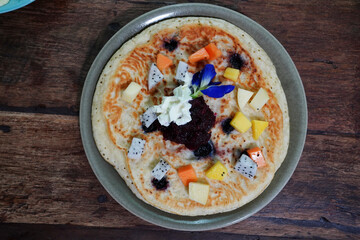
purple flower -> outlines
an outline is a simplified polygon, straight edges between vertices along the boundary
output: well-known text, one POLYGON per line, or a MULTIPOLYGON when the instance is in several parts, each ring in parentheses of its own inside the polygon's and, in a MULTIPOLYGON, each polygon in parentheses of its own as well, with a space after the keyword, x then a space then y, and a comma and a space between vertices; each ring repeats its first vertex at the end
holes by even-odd
POLYGON ((213 98, 220 98, 234 90, 235 87, 232 85, 224 85, 218 86, 222 83, 220 82, 212 82, 212 80, 216 75, 215 69, 213 65, 211 64, 207 64, 202 70, 194 74, 192 80, 192 87, 194 92, 191 96, 194 98, 201 96, 203 94, 213 98))

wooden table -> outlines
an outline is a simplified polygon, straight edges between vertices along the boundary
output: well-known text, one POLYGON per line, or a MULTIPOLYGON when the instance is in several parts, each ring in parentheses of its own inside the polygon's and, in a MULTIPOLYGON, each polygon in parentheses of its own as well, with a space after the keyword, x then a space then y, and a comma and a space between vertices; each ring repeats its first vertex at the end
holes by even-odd
POLYGON ((255 215, 235 225, 205 233, 176 232, 152 225, 131 214, 111 198, 93 174, 83 150, 79 130, 79 101, 82 88, 87 72, 96 55, 109 38, 130 20, 153 9, 175 3, 175 1, 124 1, 78 0, 38 1, 17 11, 0 15, 0 225, 0 239, 43 239, 75 238, 97 239, 101 238, 116 239, 200 239, 270 239, 274 237, 294 238, 359 239, 360 235, 360 119, 360 1, 277 1, 213 1, 218 4, 240 12, 258 22, 271 32, 285 47, 296 64, 306 90, 309 114, 308 135, 303 155, 293 176, 281 193, 267 206, 255 215))

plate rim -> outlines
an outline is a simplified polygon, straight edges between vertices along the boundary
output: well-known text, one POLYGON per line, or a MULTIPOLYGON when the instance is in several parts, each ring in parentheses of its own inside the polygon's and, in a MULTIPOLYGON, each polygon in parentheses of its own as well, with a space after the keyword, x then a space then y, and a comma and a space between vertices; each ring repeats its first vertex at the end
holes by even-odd
POLYGON ((34 2, 36 0, 29 0, 13 4, 11 4, 11 1, 13 0, 10 0, 9 3, 8 3, 0 7, 0 14, 6 13, 9 12, 14 11, 21 8, 26 6, 29 5, 29 4, 34 2), (6 5, 10 4, 8 5, 10 5, 10 7, 6 5))
MULTIPOLYGON (((94 60, 90 68, 83 86, 80 103, 79 120, 81 137, 86 156, 92 169, 98 180, 110 195, 122 206, 128 211, 140 218, 150 223, 170 229, 188 231, 200 231, 211 230, 228 226, 244 220, 259 211, 271 202, 282 190, 293 174, 300 159, 304 146, 306 138, 308 116, 307 109, 307 104, 305 92, 300 76, 293 61, 285 49, 275 37, 263 27, 255 21, 240 13, 230 9, 212 4, 196 3, 186 3, 182 4, 176 4, 155 9, 139 16, 124 26, 111 37, 103 47, 94 60), (287 160, 286 172, 281 172, 283 165, 278 170, 269 186, 256 198, 247 204, 233 211, 217 214, 202 216, 186 217, 167 213, 157 209, 141 201, 133 194, 134 201, 140 204, 137 208, 122 199, 118 199, 119 195, 114 192, 114 187, 108 179, 104 179, 99 169, 95 165, 94 159, 96 154, 97 149, 92 149, 94 140, 92 135, 91 112, 91 108, 92 100, 97 81, 103 68, 114 53, 122 44, 150 25, 166 19, 177 17, 186 17, 189 16, 213 17, 222 19, 231 23, 241 28, 247 32, 244 26, 239 26, 236 22, 242 20, 241 24, 246 23, 268 38, 272 45, 276 45, 279 50, 288 61, 289 66, 295 81, 300 99, 304 106, 300 109, 302 118, 295 121, 301 124, 303 129, 296 129, 297 141, 296 152, 288 153, 283 163, 287 160), (110 45, 119 39, 123 38, 123 42, 116 48, 110 45), (111 50, 113 50, 106 60, 102 56, 111 50), (130 30, 131 26, 135 26, 141 30, 130 30), (127 31, 127 37, 120 35, 127 31), (293 157, 287 161, 289 154, 293 157), (274 178, 278 179, 275 185, 274 178), (218 218, 215 221, 211 218, 218 218), (237 212, 243 212, 238 215, 237 212), (93 76, 97 73, 97 77, 93 76), (101 68, 99 63, 102 63, 101 68)), ((268 54, 263 45, 250 34, 268 54)), ((292 124, 290 119, 290 133, 292 124)), ((289 116, 291 111, 289 106, 289 116)), ((123 182, 127 189, 127 185, 123 182)))

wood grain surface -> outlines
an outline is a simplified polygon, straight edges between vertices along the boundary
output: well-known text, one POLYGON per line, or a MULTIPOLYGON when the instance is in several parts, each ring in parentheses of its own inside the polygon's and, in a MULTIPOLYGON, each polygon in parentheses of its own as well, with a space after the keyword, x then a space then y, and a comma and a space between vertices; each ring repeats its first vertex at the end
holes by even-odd
POLYGON ((360 1, 275 1, 229 1, 212 1, 212 3, 230 8, 251 18, 265 27, 283 44, 295 63, 302 78, 307 97, 309 114, 308 134, 303 154, 293 177, 277 197, 262 210, 246 220, 228 227, 202 233, 180 232, 165 229, 146 222, 131 214, 111 198, 95 177, 86 158, 81 142, 79 128, 79 101, 83 83, 90 66, 100 49, 113 34, 128 22, 140 15, 156 8, 184 1, 125 1, 75 0, 43 1, 39 0, 17 11, 0 15, 0 239, 116 239, 262 239, 285 238, 360 239, 360 20, 360 1))

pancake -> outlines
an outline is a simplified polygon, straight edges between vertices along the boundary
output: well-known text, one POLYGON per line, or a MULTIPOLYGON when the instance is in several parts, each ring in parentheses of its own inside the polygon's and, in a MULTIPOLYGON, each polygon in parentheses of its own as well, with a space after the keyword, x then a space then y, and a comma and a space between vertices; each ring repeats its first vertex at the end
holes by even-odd
POLYGON ((200 17, 187 17, 166 20, 150 26, 122 45, 105 66, 97 84, 93 99, 92 114, 93 135, 99 151, 105 160, 112 164, 136 196, 152 206, 171 213, 190 216, 211 214, 229 211, 240 207, 254 199, 268 186, 286 156, 289 142, 289 119, 286 98, 272 61, 261 47, 245 32, 234 25, 219 19, 200 17), (260 111, 255 111, 248 104, 240 111, 251 120, 266 120, 269 124, 258 140, 253 139, 251 129, 244 133, 233 130, 229 135, 223 131, 222 124, 225 120, 232 117, 240 110, 237 101, 237 89, 221 98, 203 97, 208 106, 216 116, 214 126, 211 130, 211 140, 216 150, 215 155, 200 159, 194 156, 194 152, 184 145, 165 139, 162 131, 144 132, 140 117, 150 107, 160 104, 163 97, 172 95, 172 90, 180 84, 175 80, 176 68, 180 61, 187 62, 191 73, 199 72, 207 63, 213 64, 216 72, 216 81, 254 92, 263 87, 270 98, 260 111), (188 164, 192 165, 200 182, 209 184, 210 190, 207 202, 203 205, 190 199, 188 188, 183 185, 175 169, 188 164), (240 152, 257 146, 261 147, 267 166, 258 169, 253 181, 236 172, 234 168, 240 152), (164 78, 160 84, 149 92, 148 88, 148 74, 152 63, 156 62, 156 56, 160 53, 172 59, 174 64, 163 71, 164 78), (160 159, 164 159, 172 166, 166 174, 168 184, 167 190, 157 190, 152 183, 152 170, 160 159), (202 61, 192 64, 188 62, 189 55, 210 43, 214 43, 222 53, 222 56, 212 61, 202 61), (228 175, 221 181, 207 178, 204 172, 218 160, 228 169, 228 175), (144 152, 139 160, 128 158, 127 152, 134 137, 140 138, 146 141, 144 152), (121 100, 122 94, 131 82, 136 82, 143 88, 132 103, 121 100), (226 68, 240 63, 240 75, 238 83, 222 77, 226 68), (237 56, 242 62, 234 62, 233 56, 237 56), (176 41, 176 46, 170 46, 172 41, 176 41))

